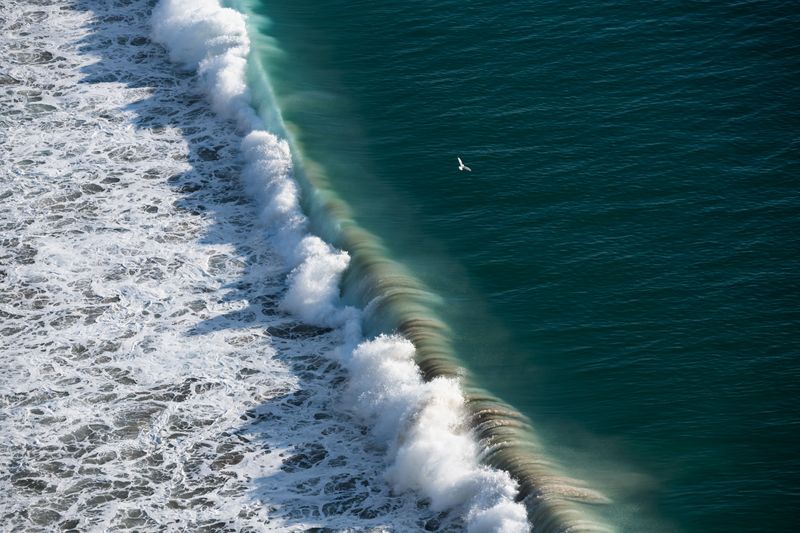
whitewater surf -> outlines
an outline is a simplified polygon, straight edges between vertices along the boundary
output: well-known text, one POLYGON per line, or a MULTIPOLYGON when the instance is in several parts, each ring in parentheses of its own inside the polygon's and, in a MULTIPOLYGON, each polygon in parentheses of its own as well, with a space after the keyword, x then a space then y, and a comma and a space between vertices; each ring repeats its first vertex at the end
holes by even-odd
POLYGON ((517 502, 517 484, 507 472, 481 464, 482 451, 469 420, 470 405, 456 376, 422 379, 413 342, 392 333, 362 336, 363 310, 342 302, 339 287, 352 256, 315 236, 301 207, 296 162, 282 130, 269 128, 253 109, 247 79, 249 41, 243 16, 214 2, 165 2, 151 11, 150 3, 4 3, 2 48, 12 62, 3 72, 4 203, 2 289, 3 337, 2 501, 5 522, 15 528, 115 529, 216 528, 283 530, 323 526, 335 529, 467 529, 471 531, 523 531, 529 527, 525 505, 517 502), (150 37, 167 48, 172 65, 150 37))

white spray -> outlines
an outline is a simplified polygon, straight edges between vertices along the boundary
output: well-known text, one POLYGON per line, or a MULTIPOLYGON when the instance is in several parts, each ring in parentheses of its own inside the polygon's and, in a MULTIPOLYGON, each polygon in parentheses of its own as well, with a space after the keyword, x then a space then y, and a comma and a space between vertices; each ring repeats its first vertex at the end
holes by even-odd
POLYGON ((293 177, 291 152, 287 141, 268 131, 252 107, 245 74, 250 46, 244 16, 236 10, 221 7, 218 0, 161 0, 153 12, 153 39, 168 48, 171 60, 196 72, 216 113, 235 121, 243 136, 242 149, 246 163, 243 175, 245 187, 261 208, 261 215, 270 239, 291 269, 289 289, 282 303, 284 308, 310 324, 344 328, 346 343, 341 355, 351 377, 348 394, 353 411, 372 424, 375 436, 389 448, 387 478, 396 491, 413 490, 430 499, 433 510, 458 509, 464 513, 469 532, 516 532, 529 530, 524 505, 513 502, 517 486, 507 473, 478 464, 478 447, 467 426, 463 394, 457 381, 446 377, 424 382, 414 361, 414 346, 400 336, 381 336, 372 340, 361 340, 361 311, 341 304, 338 285, 350 259, 347 253, 334 248, 308 232, 308 220, 299 207, 299 188, 293 177))

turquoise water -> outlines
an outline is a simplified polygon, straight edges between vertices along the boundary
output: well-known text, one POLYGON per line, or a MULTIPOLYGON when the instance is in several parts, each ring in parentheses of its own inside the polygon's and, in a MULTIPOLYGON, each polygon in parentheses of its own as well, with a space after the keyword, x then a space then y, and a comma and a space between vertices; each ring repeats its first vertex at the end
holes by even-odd
POLYGON ((403 263, 443 300, 439 313, 452 328, 457 355, 478 383, 529 416, 551 455, 571 473, 611 496, 614 502, 599 512, 626 530, 744 531, 789 530, 798 487, 796 400, 800 391, 798 352, 798 137, 800 45, 793 35, 800 19, 792 3, 677 3, 651 4, 575 2, 374 2, 253 0, 250 8, 270 21, 259 21, 260 47, 279 106, 310 173, 326 181, 352 209, 356 222, 382 239, 388 255, 403 263), (458 172, 455 156, 461 156, 474 172, 458 172))

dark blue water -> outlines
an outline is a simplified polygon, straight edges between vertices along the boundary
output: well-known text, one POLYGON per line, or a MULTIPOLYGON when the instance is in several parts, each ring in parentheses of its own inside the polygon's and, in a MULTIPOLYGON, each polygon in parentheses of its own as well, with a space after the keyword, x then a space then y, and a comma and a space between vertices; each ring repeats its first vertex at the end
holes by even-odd
POLYGON ((381 237, 390 255, 407 266, 444 300, 441 313, 454 330, 457 354, 482 385, 529 416, 553 457, 615 500, 602 513, 625 530, 790 531, 798 501, 798 396, 800 392, 799 277, 800 158, 798 152, 800 47, 798 5, 790 2, 506 2, 437 0, 425 2, 263 0, 250 6, 272 22, 257 28, 275 41, 261 47, 281 111, 307 162, 353 209, 356 222, 381 237), (455 156, 461 156, 474 172, 458 172, 455 156))

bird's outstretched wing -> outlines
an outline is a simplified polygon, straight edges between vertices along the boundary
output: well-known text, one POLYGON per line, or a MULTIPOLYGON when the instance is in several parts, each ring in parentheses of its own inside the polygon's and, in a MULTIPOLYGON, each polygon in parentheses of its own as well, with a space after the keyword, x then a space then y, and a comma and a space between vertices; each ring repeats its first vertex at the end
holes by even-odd
POLYGON ((470 171, 471 173, 471 168, 467 167, 466 165, 462 165, 463 169, 467 171, 470 171))
POLYGON ((464 165, 461 159, 459 158, 461 157, 457 157, 458 163, 459 161, 459 166, 464 166, 464 165))

